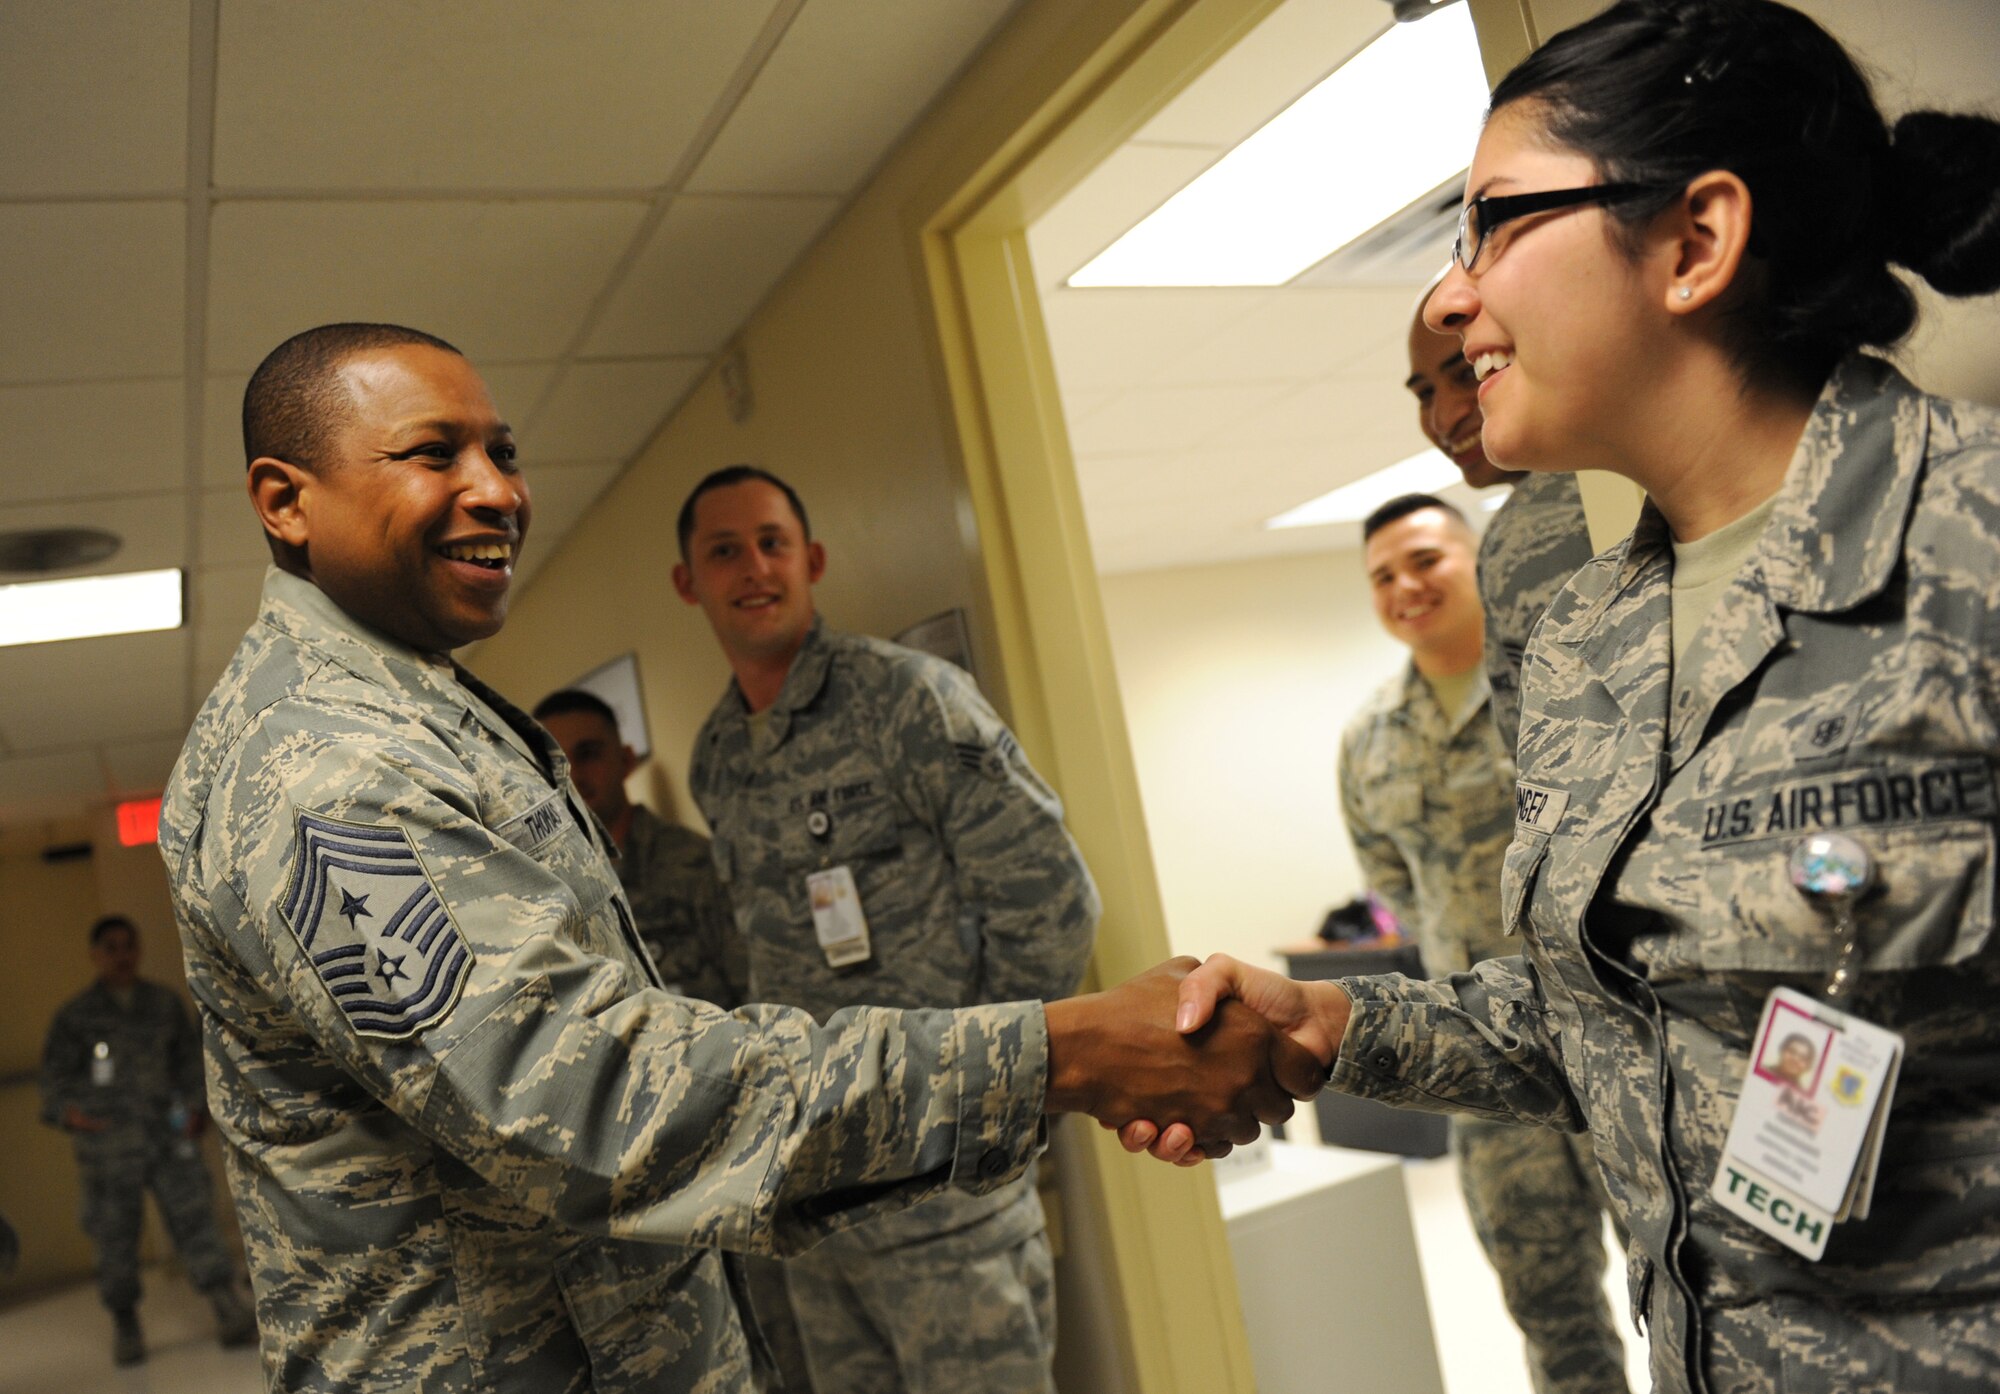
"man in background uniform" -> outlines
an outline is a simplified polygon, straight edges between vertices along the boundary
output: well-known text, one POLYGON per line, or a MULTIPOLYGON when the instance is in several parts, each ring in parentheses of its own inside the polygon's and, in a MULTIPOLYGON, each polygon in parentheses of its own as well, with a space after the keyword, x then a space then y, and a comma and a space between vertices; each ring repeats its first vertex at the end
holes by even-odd
MULTIPOLYGON (((1502 865, 1515 828, 1514 768, 1490 719, 1472 536, 1458 510, 1429 495, 1407 495, 1384 504, 1364 522, 1364 544, 1373 604, 1386 632, 1411 649, 1411 663, 1357 714, 1343 736, 1340 775, 1343 812, 1366 882, 1416 934, 1426 975, 1439 978, 1518 951, 1503 934, 1498 892, 1502 865)), ((1530 1376, 1537 1394, 1595 1394, 1626 1389, 1623 1349, 1602 1290, 1605 1259, 1588 1136, 1454 1116, 1451 1139, 1474 1228, 1496 1271, 1509 1312, 1526 1339, 1530 1376)))
MULTIPOLYGON (((668 991, 732 1009, 747 1001, 748 953, 715 870, 708 838, 668 821, 628 799, 625 782, 637 767, 637 756, 623 739, 614 710, 594 693, 564 688, 542 699, 533 713, 563 749, 576 790, 610 835, 620 855, 615 865, 640 937, 668 991)), ((810 1392, 812 1387, 803 1344, 792 1311, 780 1262, 760 1256, 737 1257, 759 1327, 777 1367, 779 1390, 810 1392)))
POLYGON ((1245 1011, 1196 1046, 1175 1044, 1177 962, 1085 999, 931 1012, 851 1011, 822 1026, 785 1008, 720 1009, 661 991, 591 818, 573 802, 565 757, 544 729, 449 659, 450 650, 499 631, 531 506, 511 435, 474 369, 445 341, 392 325, 331 325, 288 339, 252 374, 243 410, 250 497, 274 553, 258 617, 198 717, 168 787, 160 839, 204 1034, 208 1088, 247 1245, 270 1389, 356 1394, 738 1393, 753 1388, 752 1355, 716 1250, 785 1252, 950 1187, 978 1193, 1008 1186, 1040 1150, 1046 1112, 1191 1118, 1204 1141, 1244 1140, 1314 1088, 1317 1062, 1245 1011))
POLYGON ((137 977, 140 949, 136 927, 123 916, 107 916, 91 926, 89 950, 97 980, 60 1009, 49 1028, 41 1064, 42 1118, 72 1135, 83 1191, 82 1224, 95 1249, 100 1297, 114 1317, 114 1359, 119 1366, 138 1363, 147 1353, 136 1309, 141 1293, 139 1255, 145 1193, 151 1190, 191 1280, 211 1300, 223 1345, 242 1346, 255 1339, 254 1319, 236 1290, 234 1266, 216 1229, 210 1176, 196 1143, 206 1124, 199 1042, 180 999, 170 989, 137 977))
POLYGON ((638 759, 622 738, 614 711, 601 698, 580 689, 562 689, 542 699, 533 713, 562 748, 579 795, 604 826, 619 854, 617 870, 639 933, 667 990, 729 1009, 747 1002, 747 953, 722 886, 717 879, 708 840, 690 829, 668 822, 627 798, 625 783, 638 759))
MULTIPOLYGON (((847 1006, 949 1007, 1069 994, 1081 976, 1092 946, 1100 901, 1054 797, 965 672, 931 656, 827 627, 816 615, 812 591, 826 564, 796 492, 768 472, 737 465, 701 480, 680 511, 676 591, 708 617, 735 678, 697 737, 690 780, 750 950, 752 996, 804 1007, 822 1022, 847 1006)), ((835 1237, 787 1267, 816 1385, 823 1390, 1038 1394, 1051 1390, 1055 1308, 1052 1262, 1040 1200, 1029 1177, 979 1197, 946 1195, 835 1237)))

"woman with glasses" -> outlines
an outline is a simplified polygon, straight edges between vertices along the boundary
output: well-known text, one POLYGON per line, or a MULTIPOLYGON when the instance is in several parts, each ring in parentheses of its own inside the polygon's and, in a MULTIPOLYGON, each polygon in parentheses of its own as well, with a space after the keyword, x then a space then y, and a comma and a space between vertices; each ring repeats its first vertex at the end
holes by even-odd
MULTIPOLYGON (((1299 984, 1219 958, 1187 980, 1182 1024, 1198 1024, 1217 995, 1242 996, 1331 1061, 1333 1086, 1389 1102, 1587 1129, 1630 1240, 1629 1289, 1659 1391, 1989 1391, 2000 1387, 2000 936, 1995 936, 2000 747, 2000 411, 1925 395, 1878 355, 1906 337, 1917 314, 1900 266, 1949 296, 2000 289, 2000 124, 1922 111, 1886 125, 1853 61, 1816 23, 1769 0, 1625 0, 1531 56, 1499 85, 1472 165, 1454 266, 1427 303, 1428 324, 1459 336, 1479 376, 1486 453, 1507 469, 1607 468, 1640 484, 1649 499, 1633 535, 1581 570, 1547 610, 1525 657, 1516 826, 1498 906, 1522 953, 1434 984, 1394 978, 1299 984), (1790 1028, 1827 1042, 1812 1096, 1790 1101, 1752 1066, 1790 1028), (1900 1036, 1901 1067, 1872 1164, 1864 1131, 1889 1092, 1891 1044, 1900 1036)), ((1186 1131, 1134 1125, 1125 1142, 1185 1159, 1186 1131)))

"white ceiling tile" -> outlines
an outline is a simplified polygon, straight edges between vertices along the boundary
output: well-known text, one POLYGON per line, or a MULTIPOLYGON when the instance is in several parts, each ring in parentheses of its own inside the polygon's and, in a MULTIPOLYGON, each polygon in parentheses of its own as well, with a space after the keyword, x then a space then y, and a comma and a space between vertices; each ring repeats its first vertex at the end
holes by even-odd
POLYGON ((339 4, 299 4, 292 0, 232 0, 221 9, 214 177, 223 188, 525 189, 636 188, 660 184, 679 163, 773 12, 772 0, 488 0, 474 5, 426 5, 404 0, 346 0, 339 4))
POLYGON ((113 793, 128 795, 149 793, 163 788, 184 744, 184 737, 167 736, 141 741, 108 745, 103 752, 103 761, 113 793))
POLYGON ((792 24, 688 184, 689 189, 728 192, 845 193, 856 187, 1013 6, 1013 0, 811 0, 792 24))
POLYGON ((1062 391, 1126 388, 1153 383, 1161 370, 1198 353, 1199 344, 1281 291, 1271 290, 1060 289, 1044 295, 1042 308, 1062 391))
POLYGON ((1132 228, 1214 162, 1219 152, 1205 148, 1128 143, 1114 151, 1029 228, 1028 240, 1037 282, 1051 290, 1132 228))
POLYGON ((376 320, 409 325, 449 340, 474 360, 527 361, 560 357, 635 231, 646 207, 637 201, 369 202, 228 202, 218 205, 212 222, 208 356, 211 371, 246 375, 280 342, 305 328, 342 320, 376 320))
POLYGON ((134 4, 127 0, 61 0, 61 4, 29 2, 0 6, 0 143, 0 194, 37 197, 176 192, 185 187, 189 7, 184 4, 134 4))
POLYGON ((1352 377, 1351 364, 1392 350, 1395 368, 1379 385, 1400 405, 1407 368, 1407 335, 1414 316, 1417 288, 1333 289, 1289 287, 1240 319, 1227 324, 1200 345, 1200 354, 1176 361, 1164 370, 1160 380, 1304 379, 1342 372, 1352 377))
POLYGON ((628 459, 646 444, 672 408, 676 406, 706 366, 705 358, 659 358, 624 361, 577 363, 566 371, 545 409, 520 434, 526 459, 628 459))
POLYGON ((0 383, 56 382, 92 378, 139 378, 178 374, 183 363, 185 210, 179 201, 0 205, 0 326, 0 383))
POLYGON ((17 825, 27 821, 80 815, 87 805, 106 794, 103 769, 94 750, 74 749, 58 753, 0 757, 0 824, 17 825))
POLYGON ((185 730, 181 701, 189 643, 186 630, 0 648, 0 734, 9 750, 24 752, 65 748, 83 741, 108 742, 160 737, 185 730))
POLYGON ((584 352, 598 357, 712 353, 742 325, 780 276, 825 227, 839 205, 831 198, 690 197, 675 199, 588 338, 584 352))
MULTIPOLYGON (((1371 468, 1381 468, 1426 447, 1413 411, 1407 409, 1400 380, 1388 383, 1341 378, 1316 380, 1265 403, 1256 413, 1240 418, 1229 430, 1229 445, 1251 448, 1317 446, 1331 457, 1338 452, 1370 451, 1387 452, 1371 468)), ((1214 445, 1222 442, 1212 439, 1203 443, 1214 445)))
POLYGON ((533 520, 515 582, 516 593, 528 584, 546 560, 554 554, 585 513, 624 468, 621 461, 537 467, 528 474, 533 500, 533 520))
POLYGON ((1244 414, 1253 412, 1286 393, 1284 383, 1216 383, 1187 386, 1131 389, 1070 428, 1072 446, 1078 454, 1165 451, 1212 438, 1244 414))
POLYGON ((1206 70, 1134 135, 1136 140, 1230 148, 1275 116, 1389 27, 1392 21, 1385 5, 1354 0, 1287 0, 1206 70))
MULTIPOLYGON (((69 576, 113 573, 186 566, 187 515, 185 493, 161 493, 157 494, 83 500, 57 504, 25 504, 0 508, 0 532, 28 529, 74 527, 101 529, 121 538, 123 545, 115 554, 101 562, 52 574, 69 576)), ((4 579, 9 582, 30 578, 8 574, 4 579)))
POLYGON ((184 484, 183 384, 177 377, 139 381, 0 387, 0 504, 170 490, 184 484))

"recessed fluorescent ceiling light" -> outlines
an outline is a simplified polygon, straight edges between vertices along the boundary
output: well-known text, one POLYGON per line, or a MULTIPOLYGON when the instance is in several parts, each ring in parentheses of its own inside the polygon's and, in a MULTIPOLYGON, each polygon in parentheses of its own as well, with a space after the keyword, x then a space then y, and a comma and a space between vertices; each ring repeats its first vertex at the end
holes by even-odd
POLYGON ((1461 473, 1451 461, 1436 450, 1428 450, 1315 498, 1266 520, 1263 526, 1269 530, 1361 521, 1379 505, 1406 493, 1433 493, 1462 479, 1461 473))
POLYGON ((1397 24, 1261 128, 1068 279, 1072 287, 1254 286, 1283 284, 1467 168, 1489 92, 1468 5, 1452 5, 1417 22, 1397 24))
POLYGON ((183 609, 182 572, 178 569, 160 570, 0 585, 0 647, 102 636, 168 630, 181 626, 183 609))

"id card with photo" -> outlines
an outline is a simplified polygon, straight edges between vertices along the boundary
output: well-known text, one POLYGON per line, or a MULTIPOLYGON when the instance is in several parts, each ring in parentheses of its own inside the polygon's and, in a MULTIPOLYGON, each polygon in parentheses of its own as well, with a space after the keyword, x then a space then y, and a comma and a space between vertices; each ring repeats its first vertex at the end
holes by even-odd
POLYGON ((1711 1194, 1724 1207, 1807 1257, 1817 1259, 1823 1252, 1831 1225, 1851 1217, 1865 1218, 1902 1054, 1901 1036, 1790 989, 1780 988, 1771 993, 1754 1037, 1749 1067, 1711 1194))
POLYGON ((845 865, 810 873, 806 879, 816 937, 829 966, 838 968, 866 961, 872 954, 869 928, 851 869, 845 865))

